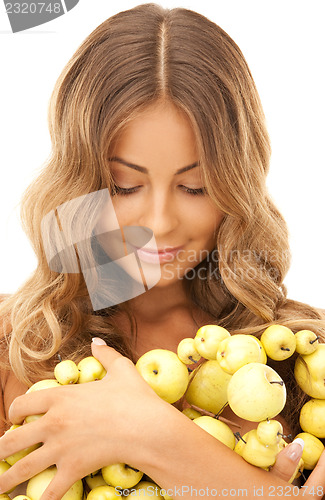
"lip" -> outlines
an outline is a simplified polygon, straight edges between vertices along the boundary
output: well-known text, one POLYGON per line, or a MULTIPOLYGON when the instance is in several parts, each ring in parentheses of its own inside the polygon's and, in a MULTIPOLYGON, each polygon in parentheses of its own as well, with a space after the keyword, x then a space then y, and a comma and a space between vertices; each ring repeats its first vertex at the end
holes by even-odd
POLYGON ((177 254, 183 247, 169 247, 163 250, 159 249, 157 250, 144 248, 134 247, 137 251, 137 253, 140 259, 146 262, 155 263, 168 261, 169 262, 173 260, 177 254))

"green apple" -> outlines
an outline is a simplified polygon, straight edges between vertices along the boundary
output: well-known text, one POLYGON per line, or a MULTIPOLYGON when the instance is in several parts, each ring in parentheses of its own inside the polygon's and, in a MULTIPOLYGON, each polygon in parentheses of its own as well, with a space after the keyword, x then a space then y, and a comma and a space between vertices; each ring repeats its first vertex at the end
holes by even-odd
POLYGON ((268 419, 260 422, 257 427, 256 432, 257 430, 257 437, 262 444, 267 445, 274 445, 279 444, 282 438, 283 432, 283 427, 281 423, 277 420, 268 419))
MULTIPOLYGON (((30 453, 35 450, 41 446, 41 443, 37 443, 17 452, 6 458, 5 459, 6 462, 12 466, 13 465, 18 461, 26 456, 30 453)), ((10 427, 7 432, 9 432, 18 428, 22 426, 19 424, 15 424, 10 427)))
POLYGON ((104 481, 104 480, 101 473, 97 473, 95 474, 90 474, 88 475, 84 478, 86 483, 90 489, 93 489, 100 486, 104 486, 108 484, 104 481))
POLYGON ((243 446, 242 456, 246 461, 253 465, 260 467, 266 468, 274 465, 279 449, 277 444, 273 445, 265 445, 258 440, 256 429, 252 429, 247 433, 246 438, 246 443, 244 447, 243 446))
POLYGON ((123 498, 130 500, 134 500, 134 497, 139 498, 143 498, 143 500, 145 500, 149 497, 158 498, 158 499, 163 500, 164 498, 160 493, 161 489, 160 488, 156 483, 149 481, 140 481, 132 490, 130 494, 123 498))
POLYGON ((87 500, 116 500, 117 497, 121 497, 121 493, 117 492, 115 488, 106 484, 107 485, 98 486, 91 490, 87 497, 87 500))
POLYGON ((291 329, 282 325, 271 325, 265 330, 261 336, 260 340, 263 346, 268 357, 274 360, 284 360, 288 358, 295 352, 296 346, 296 338, 294 334, 291 329))
POLYGON ((26 394, 34 391, 62 386, 61 385, 56 379, 44 379, 33 384, 26 392, 26 394))
POLYGON ((253 362, 262 362, 264 355, 262 351, 262 348, 256 338, 253 335, 237 334, 226 338, 220 342, 216 358, 223 370, 230 374, 235 373, 238 369, 246 364, 253 362))
MULTIPOLYGON (((54 477, 57 471, 56 466, 51 466, 33 477, 28 481, 26 491, 27 496, 34 500, 40 500, 44 492, 54 477)), ((61 500, 82 500, 83 496, 83 487, 82 480, 77 480, 63 496, 61 500)))
POLYGON ((71 360, 67 359, 60 362, 55 366, 54 370, 54 374, 56 379, 60 384, 65 385, 70 384, 77 383, 79 378, 79 371, 77 365, 71 360))
POLYGON ((143 472, 133 468, 127 464, 123 463, 119 463, 106 466, 101 469, 103 478, 108 485, 119 488, 124 489, 132 488, 134 486, 141 480, 143 476, 143 472))
POLYGON ((185 394, 186 401, 191 405, 195 405, 203 409, 211 412, 215 414, 219 413, 220 411, 227 402, 227 387, 232 376, 224 371, 220 366, 217 360, 208 360, 195 369, 191 374, 189 386, 185 394))
POLYGON ((300 413, 300 425, 303 431, 307 432, 319 438, 325 438, 325 399, 311 399, 306 403, 302 406, 300 413))
POLYGON ((236 444, 236 440, 234 434, 230 428, 227 424, 215 418, 208 416, 201 416, 194 419, 193 422, 227 446, 232 449, 234 449, 236 444))
POLYGON ((313 398, 321 399, 325 399, 325 343, 323 344, 319 344, 317 350, 310 354, 306 355, 298 355, 295 363, 294 372, 295 379, 302 390, 307 394, 313 398))
POLYGON ((184 338, 178 345, 177 350, 177 354, 180 360, 184 363, 188 365, 189 364, 197 363, 201 358, 201 356, 198 352, 195 347, 194 339, 192 338, 184 338))
POLYGON ((261 363, 250 363, 238 369, 232 376, 227 389, 227 394, 229 406, 236 415, 246 420, 257 422, 261 422, 262 420, 271 419, 280 413, 284 407, 286 400, 286 390, 284 382, 276 371, 269 366, 261 363))
POLYGON ((307 355, 313 353, 318 348, 319 342, 318 344, 318 339, 319 337, 313 332, 309 330, 301 330, 295 333, 296 340, 296 352, 303 355, 307 355))
POLYGON ((215 360, 219 344, 224 338, 230 337, 230 333, 225 328, 215 325, 206 325, 200 328, 199 328, 194 339, 196 349, 203 358, 210 360, 215 360))
POLYGON ((183 409, 182 412, 183 413, 189 418, 192 420, 201 416, 201 413, 198 411, 190 407, 183 409))
POLYGON ((79 376, 78 383, 84 383, 91 382, 97 380, 101 380, 106 374, 106 370, 98 360, 92 356, 88 356, 80 361, 77 366, 79 371, 79 376))
MULTIPOLYGON (((9 463, 4 460, 0 460, 0 477, 3 474, 11 467, 9 463)), ((9 490, 5 493, 10 493, 16 488, 13 488, 9 490)), ((0 496, 0 500, 1 500, 1 494, 0 496)))
POLYGON ((308 470, 312 470, 316 465, 321 455, 324 450, 324 446, 322 442, 318 438, 311 434, 306 432, 302 432, 297 435, 294 439, 301 438, 304 442, 304 446, 302 456, 304 463, 304 468, 308 470))
POLYGON ((138 371, 155 392, 164 400, 171 404, 179 400, 184 394, 187 388, 189 380, 188 370, 185 364, 178 358, 177 354, 169 350, 163 349, 154 349, 147 352, 140 357, 135 365, 138 371))

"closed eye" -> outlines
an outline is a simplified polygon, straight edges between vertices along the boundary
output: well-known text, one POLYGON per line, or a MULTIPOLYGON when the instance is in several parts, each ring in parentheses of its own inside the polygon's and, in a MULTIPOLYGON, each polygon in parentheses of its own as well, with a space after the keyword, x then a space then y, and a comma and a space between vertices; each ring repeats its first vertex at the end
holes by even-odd
MULTIPOLYGON (((113 190, 113 195, 117 194, 122 195, 129 195, 138 192, 141 186, 137 186, 130 188, 123 188, 115 184, 114 183, 113 190)), ((207 193, 207 191, 205 187, 193 189, 182 185, 178 186, 188 194, 193 195, 203 195, 207 193)))

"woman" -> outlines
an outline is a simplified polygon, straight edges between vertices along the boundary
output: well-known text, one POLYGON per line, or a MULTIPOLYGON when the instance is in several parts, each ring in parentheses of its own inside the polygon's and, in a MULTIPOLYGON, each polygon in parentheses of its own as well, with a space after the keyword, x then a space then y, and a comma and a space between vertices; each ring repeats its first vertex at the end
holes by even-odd
MULTIPOLYGON (((182 402, 171 405, 159 398, 137 372, 133 364, 144 352, 157 347, 175 351, 181 338, 194 336, 200 325, 219 324, 233 333, 261 334, 269 324, 280 323, 294 330, 311 329, 324 341, 325 317, 313 307, 287 299, 283 281, 290 263, 287 226, 266 190, 265 179, 269 169, 270 147, 261 104, 251 75, 241 51, 221 28, 197 13, 184 9, 164 9, 154 4, 146 4, 118 14, 105 21, 85 40, 62 72, 50 102, 49 126, 54 149, 47 167, 28 189, 21 204, 24 226, 39 260, 33 276, 14 294, 4 300, 0 310, 2 321, 2 383, 4 399, 4 418, 18 424, 26 415, 45 413, 42 418, 7 434, 1 440, 0 459, 39 441, 44 444, 0 477, 0 490, 4 491, 55 463, 59 470, 41 499, 59 499, 76 480, 109 463, 128 463, 144 472, 165 490, 188 485, 195 489, 245 488, 252 497, 254 488, 263 488, 267 497, 272 484, 293 497, 293 487, 287 484, 300 458, 299 449, 291 462, 287 446, 271 473, 252 466, 182 415, 182 402), (36 392, 17 398, 35 381, 52 376, 58 355, 78 361, 90 353, 90 339, 95 337, 91 353, 103 363, 109 375, 99 382, 36 392), (131 278, 131 292, 125 285, 118 296, 116 283, 109 288, 111 277, 99 272, 123 253, 110 254, 116 219, 122 231, 133 227, 141 241, 134 266, 122 264, 120 268, 131 278), (94 249, 96 240, 112 259, 101 260, 94 249), (59 236, 71 238, 60 247, 59 236), (135 287, 146 282, 145 294, 135 287), (148 229, 147 239, 143 238, 142 228, 148 229)), ((293 436, 299 432, 299 410, 306 400, 294 381, 292 358, 276 367, 289 388, 288 401, 279 419, 293 436)), ((306 484, 324 488, 324 454, 306 484)), ((224 415, 241 424, 243 433, 256 425, 243 421, 227 410, 224 415)), ((132 232, 123 236, 119 243, 130 243, 132 232)))

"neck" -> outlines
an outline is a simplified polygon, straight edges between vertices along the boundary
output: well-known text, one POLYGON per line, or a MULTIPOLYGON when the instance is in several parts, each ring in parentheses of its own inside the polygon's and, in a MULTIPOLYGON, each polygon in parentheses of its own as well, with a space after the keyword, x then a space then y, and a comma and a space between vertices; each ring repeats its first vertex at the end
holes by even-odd
POLYGON ((143 294, 129 301, 129 305, 136 316, 144 321, 151 322, 163 321, 169 317, 172 310, 183 308, 191 308, 192 302, 188 295, 181 280, 177 282, 165 287, 154 287, 143 294))

